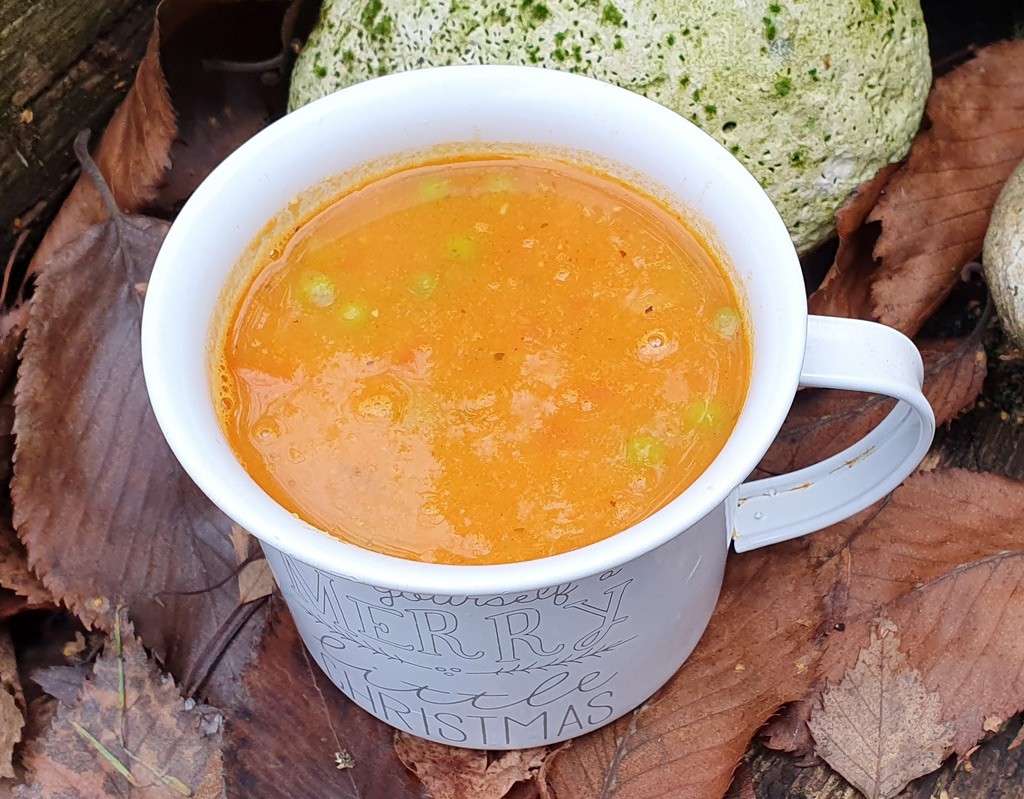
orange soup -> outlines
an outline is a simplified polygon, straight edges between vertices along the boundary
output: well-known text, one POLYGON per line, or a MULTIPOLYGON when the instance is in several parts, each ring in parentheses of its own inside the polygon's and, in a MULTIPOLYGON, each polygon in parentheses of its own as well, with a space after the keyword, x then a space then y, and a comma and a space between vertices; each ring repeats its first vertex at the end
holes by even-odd
POLYGON ((276 251, 277 257, 257 265, 216 346, 216 400, 224 430, 243 467, 272 498, 302 519, 355 545, 409 559, 448 564, 495 564, 535 559, 579 548, 620 532, 663 507, 698 477, 722 449, 736 421, 750 381, 750 336, 733 285, 705 242, 673 212, 608 177, 551 159, 489 156, 407 168, 354 189, 310 218, 276 251))

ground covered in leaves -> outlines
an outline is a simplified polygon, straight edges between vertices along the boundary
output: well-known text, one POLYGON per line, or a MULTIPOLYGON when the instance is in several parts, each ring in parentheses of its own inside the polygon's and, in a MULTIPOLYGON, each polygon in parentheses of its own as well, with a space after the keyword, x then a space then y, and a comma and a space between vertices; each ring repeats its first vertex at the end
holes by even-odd
MULTIPOLYGON (((203 498, 169 453, 149 408, 141 371, 139 328, 149 271, 173 213, 210 169, 236 146, 281 113, 301 3, 213 4, 166 0, 134 85, 89 156, 87 135, 77 141, 84 173, 34 254, 24 279, 8 266, 0 296, 0 474, 10 485, 0 516, 0 797, 373 797, 623 799, 669 795, 695 799, 763 795, 744 759, 753 741, 810 763, 824 761, 867 797, 890 797, 955 757, 962 763, 1024 708, 1024 461, 1014 445, 983 443, 1019 435, 1024 418, 1024 356, 1001 338, 976 267, 993 202, 1024 153, 1024 41, 1000 41, 973 54, 935 81, 924 126, 906 160, 881 172, 838 213, 838 249, 822 285, 810 297, 813 312, 879 320, 915 337, 925 357, 927 394, 945 430, 919 471, 881 503, 817 535, 731 558, 718 608, 698 649, 671 681, 643 707, 612 725, 563 746, 492 754, 449 748, 397 734, 347 701, 307 657, 255 543, 203 498), (204 32, 230 23, 239 31, 230 53, 204 32), (963 425, 987 404, 994 435, 963 425), (260 68, 239 68, 240 53, 260 68)), ((766 475, 808 465, 860 438, 889 408, 879 398, 805 390, 759 470, 766 475)))

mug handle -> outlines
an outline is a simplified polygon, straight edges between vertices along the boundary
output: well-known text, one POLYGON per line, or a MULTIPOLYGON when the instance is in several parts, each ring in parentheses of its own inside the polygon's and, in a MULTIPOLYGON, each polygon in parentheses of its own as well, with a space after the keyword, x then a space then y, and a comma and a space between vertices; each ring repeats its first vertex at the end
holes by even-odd
POLYGON ((882 422, 860 441, 831 458, 796 471, 740 485, 732 522, 732 537, 735 550, 741 552, 805 535, 845 519, 878 501, 902 482, 917 467, 931 445, 935 429, 934 413, 922 392, 923 366, 919 351, 908 338, 896 330, 874 322, 809 315, 805 356, 800 379, 800 386, 843 389, 887 395, 899 401, 882 422))

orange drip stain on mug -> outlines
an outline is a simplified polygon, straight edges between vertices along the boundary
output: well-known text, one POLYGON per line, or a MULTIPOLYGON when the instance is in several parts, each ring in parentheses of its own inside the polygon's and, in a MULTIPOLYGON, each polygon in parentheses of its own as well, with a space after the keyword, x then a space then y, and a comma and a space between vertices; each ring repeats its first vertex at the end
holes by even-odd
POLYGON ((330 204, 298 228, 276 258, 257 264, 217 348, 215 391, 220 422, 242 466, 274 500, 306 521, 352 544, 411 560, 452 564, 494 564, 529 560, 574 550, 622 531, 657 511, 695 481, 723 448, 739 414, 751 377, 751 340, 734 285, 712 252, 684 221, 656 202, 610 178, 554 159, 490 156, 410 167, 365 184, 330 204))

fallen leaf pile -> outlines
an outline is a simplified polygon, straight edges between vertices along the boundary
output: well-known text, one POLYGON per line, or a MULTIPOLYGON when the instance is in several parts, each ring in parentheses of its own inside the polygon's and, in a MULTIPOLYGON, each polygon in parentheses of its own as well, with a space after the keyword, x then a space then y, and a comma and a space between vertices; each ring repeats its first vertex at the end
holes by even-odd
MULTIPOLYGON (((397 733, 347 700, 306 654, 255 540, 212 507, 174 460, 153 418, 142 379, 139 328, 149 271, 172 216, 211 168, 243 141, 283 113, 288 68, 303 4, 297 0, 164 0, 135 83, 90 155, 83 134, 77 144, 84 173, 34 254, 24 287, 4 285, 0 333, 0 474, 11 486, 0 505, 0 797, 122 797, 442 799, 637 799, 666 795, 698 799, 759 795, 743 755, 759 736, 768 747, 823 760, 867 797, 888 799, 953 756, 965 758, 1024 706, 1024 483, 997 474, 946 468, 937 453, 887 499, 844 522, 805 538, 730 558, 719 603, 703 640, 678 673, 646 703, 616 722, 563 746, 499 753, 450 748, 397 733)), ((934 83, 924 125, 907 158, 859 189, 837 216, 839 246, 832 269, 810 299, 812 312, 877 320, 916 336, 925 361, 925 390, 941 426, 951 424, 993 390, 988 357, 1021 358, 1004 348, 984 302, 958 289, 965 267, 978 258, 990 211, 1005 179, 1024 156, 1024 40, 987 46, 934 83)), ((884 399, 832 391, 802 391, 760 473, 781 473, 820 460, 864 435, 890 408, 884 399)))

